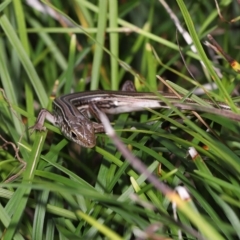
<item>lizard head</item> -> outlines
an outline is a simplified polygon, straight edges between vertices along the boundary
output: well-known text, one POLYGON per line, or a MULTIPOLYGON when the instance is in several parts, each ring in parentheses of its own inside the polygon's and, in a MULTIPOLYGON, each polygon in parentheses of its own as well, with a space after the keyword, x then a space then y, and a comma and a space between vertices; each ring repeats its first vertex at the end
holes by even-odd
POLYGON ((96 136, 95 138, 94 128, 91 122, 86 123, 86 122, 83 124, 76 119, 76 121, 69 121, 69 125, 67 126, 62 126, 61 131, 64 136, 68 139, 82 146, 87 148, 91 148, 95 146, 96 144, 96 136))

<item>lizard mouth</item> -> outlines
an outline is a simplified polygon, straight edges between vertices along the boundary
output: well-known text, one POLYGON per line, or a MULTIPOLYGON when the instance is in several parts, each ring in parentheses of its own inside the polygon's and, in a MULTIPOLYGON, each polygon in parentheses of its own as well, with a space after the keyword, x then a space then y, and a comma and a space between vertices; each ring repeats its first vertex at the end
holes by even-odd
POLYGON ((95 138, 92 142, 92 140, 83 142, 84 141, 80 141, 77 143, 83 146, 88 148, 92 148, 95 147, 96 143, 96 142, 95 138))

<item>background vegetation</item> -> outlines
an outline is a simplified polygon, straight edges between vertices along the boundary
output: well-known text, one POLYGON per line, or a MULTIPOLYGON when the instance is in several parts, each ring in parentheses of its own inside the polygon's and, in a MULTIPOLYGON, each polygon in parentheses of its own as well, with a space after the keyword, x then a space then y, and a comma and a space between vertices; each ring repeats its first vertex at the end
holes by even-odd
MULTIPOLYGON (((208 131, 195 115, 180 112, 176 109, 168 110, 152 113, 148 111, 111 117, 114 128, 121 139, 141 161, 145 163, 148 169, 173 190, 180 185, 185 187, 191 197, 182 197, 186 204, 176 198, 172 191, 168 196, 157 190, 125 160, 107 135, 98 133, 96 148, 88 149, 77 146, 65 139, 57 128, 46 122, 47 131, 30 135, 28 128, 34 124, 37 114, 42 107, 51 109, 51 95, 59 96, 67 93, 94 89, 118 90, 124 81, 132 80, 139 91, 169 91, 169 85, 180 93, 190 96, 193 92, 211 100, 223 101, 230 105, 233 111, 238 111, 236 107, 239 93, 238 75, 228 62, 204 44, 209 33, 213 36, 223 49, 236 60, 240 59, 239 46, 239 2, 222 0, 216 5, 214 1, 195 1, 185 0, 167 1, 168 10, 164 1, 152 0, 108 0, 37 1, 5 0, 0 3, 0 85, 4 90, 0 98, 0 132, 1 136, 0 163, 1 186, 0 191, 0 232, 3 239, 179 239, 181 229, 183 239, 240 239, 239 199, 240 179, 239 123, 222 117, 205 113, 201 115, 209 127, 208 131), (174 220, 171 196, 174 196, 179 209, 178 220, 174 220), (194 159, 189 154, 189 147, 194 147, 198 152, 194 159), (187 32, 180 31, 177 21, 187 32), (168 81, 162 83, 156 75, 168 81), (153 124, 147 124, 153 120, 158 120, 153 124)), ((199 98, 195 98, 199 104, 203 104, 199 98)))

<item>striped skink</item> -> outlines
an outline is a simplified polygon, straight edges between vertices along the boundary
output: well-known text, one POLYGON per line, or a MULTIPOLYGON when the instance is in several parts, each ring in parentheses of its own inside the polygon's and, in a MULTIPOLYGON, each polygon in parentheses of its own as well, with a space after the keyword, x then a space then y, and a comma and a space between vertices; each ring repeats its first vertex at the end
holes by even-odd
MULTIPOLYGON (((96 140, 95 133, 104 132, 102 124, 94 121, 90 120, 91 116, 98 120, 97 112, 93 110, 96 106, 99 110, 109 114, 117 114, 136 111, 141 111, 148 108, 155 109, 169 108, 169 106, 154 93, 144 92, 122 91, 103 91, 98 90, 94 91, 89 91, 69 94, 56 98, 53 102, 53 113, 51 113, 45 109, 42 109, 39 114, 35 124, 31 129, 40 131, 45 130, 44 123, 45 119, 60 128, 63 135, 68 139, 84 147, 91 148, 96 145, 96 140)), ((190 110, 199 112, 205 112, 223 116, 240 122, 240 115, 233 113, 228 105, 220 102, 213 103, 208 100, 203 100, 209 103, 210 107, 201 106, 189 98, 185 99, 183 104, 179 98, 173 94, 158 92, 174 106, 182 110, 190 110), (219 108, 213 107, 217 105, 219 108)))

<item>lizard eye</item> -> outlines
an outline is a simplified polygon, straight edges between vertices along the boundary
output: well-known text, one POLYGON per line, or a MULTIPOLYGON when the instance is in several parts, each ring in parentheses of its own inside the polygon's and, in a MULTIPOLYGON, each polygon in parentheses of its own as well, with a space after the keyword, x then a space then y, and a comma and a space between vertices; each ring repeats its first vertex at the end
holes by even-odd
POLYGON ((73 139, 77 139, 77 136, 74 131, 71 131, 71 138, 73 139))

